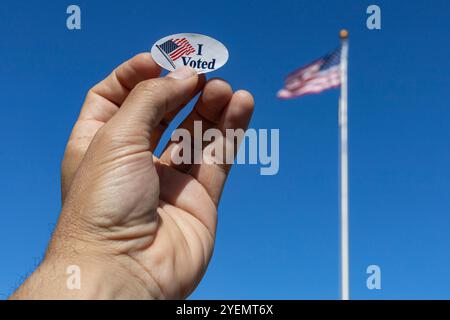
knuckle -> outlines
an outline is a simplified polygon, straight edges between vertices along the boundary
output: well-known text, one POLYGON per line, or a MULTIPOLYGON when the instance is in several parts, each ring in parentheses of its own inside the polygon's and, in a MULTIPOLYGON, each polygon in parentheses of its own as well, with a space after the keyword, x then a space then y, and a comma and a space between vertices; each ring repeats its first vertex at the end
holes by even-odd
POLYGON ((126 146, 132 145, 135 143, 140 143, 135 139, 139 139, 139 135, 135 135, 129 134, 127 128, 122 126, 114 127, 109 127, 105 126, 98 131, 94 139, 95 149, 100 148, 103 150, 116 150, 126 146))
POLYGON ((162 81, 157 81, 160 79, 149 79, 151 80, 146 80, 141 82, 136 85, 135 90, 139 92, 147 95, 151 95, 161 93, 161 92, 164 88, 163 89, 164 86, 162 81))
POLYGON ((135 94, 140 97, 148 103, 149 103, 159 112, 165 112, 167 109, 170 86, 168 84, 164 79, 160 78, 158 79, 152 79, 143 81, 136 85, 135 90, 135 94))

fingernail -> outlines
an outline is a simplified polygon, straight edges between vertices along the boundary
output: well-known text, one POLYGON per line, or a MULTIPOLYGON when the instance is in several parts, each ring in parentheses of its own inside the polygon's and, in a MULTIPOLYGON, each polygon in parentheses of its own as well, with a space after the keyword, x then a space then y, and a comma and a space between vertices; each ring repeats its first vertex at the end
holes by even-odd
POLYGON ((187 79, 195 75, 196 73, 196 71, 190 67, 186 66, 185 66, 178 68, 173 71, 167 75, 167 76, 171 78, 183 80, 183 79, 187 79))

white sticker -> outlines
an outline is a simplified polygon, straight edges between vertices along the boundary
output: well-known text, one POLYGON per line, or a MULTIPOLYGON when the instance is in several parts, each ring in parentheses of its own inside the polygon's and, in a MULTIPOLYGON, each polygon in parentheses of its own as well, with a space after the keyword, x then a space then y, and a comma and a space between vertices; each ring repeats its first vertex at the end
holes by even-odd
POLYGON ((228 51, 222 43, 208 36, 192 33, 181 33, 165 37, 157 41, 153 46, 151 50, 152 57, 161 67, 167 70, 172 71, 181 66, 189 66, 196 70, 199 74, 213 71, 218 69, 224 65, 228 59, 228 51))

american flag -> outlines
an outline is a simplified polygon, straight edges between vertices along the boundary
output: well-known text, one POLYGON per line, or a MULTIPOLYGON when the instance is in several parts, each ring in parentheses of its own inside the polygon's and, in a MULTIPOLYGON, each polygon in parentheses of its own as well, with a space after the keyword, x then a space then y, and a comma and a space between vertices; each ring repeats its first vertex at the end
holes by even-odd
POLYGON ((341 46, 339 48, 330 53, 307 65, 294 71, 287 76, 284 88, 277 93, 278 98, 287 99, 298 97, 309 94, 319 93, 327 89, 339 87, 341 82, 340 78, 341 46))
POLYGON ((185 37, 180 39, 171 39, 159 45, 158 45, 160 49, 166 53, 170 58, 173 62, 179 58, 184 55, 188 55, 195 52, 195 50, 185 37))

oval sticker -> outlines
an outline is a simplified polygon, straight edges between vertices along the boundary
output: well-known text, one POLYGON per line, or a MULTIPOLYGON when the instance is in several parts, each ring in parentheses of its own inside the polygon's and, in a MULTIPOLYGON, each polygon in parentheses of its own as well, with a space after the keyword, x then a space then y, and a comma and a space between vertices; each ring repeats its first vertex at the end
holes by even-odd
POLYGON ((213 71, 218 69, 224 65, 228 59, 228 51, 222 43, 208 36, 192 33, 181 33, 165 37, 157 41, 153 46, 151 50, 152 57, 161 67, 167 70, 172 71, 181 66, 189 66, 196 70, 199 74, 213 71))

